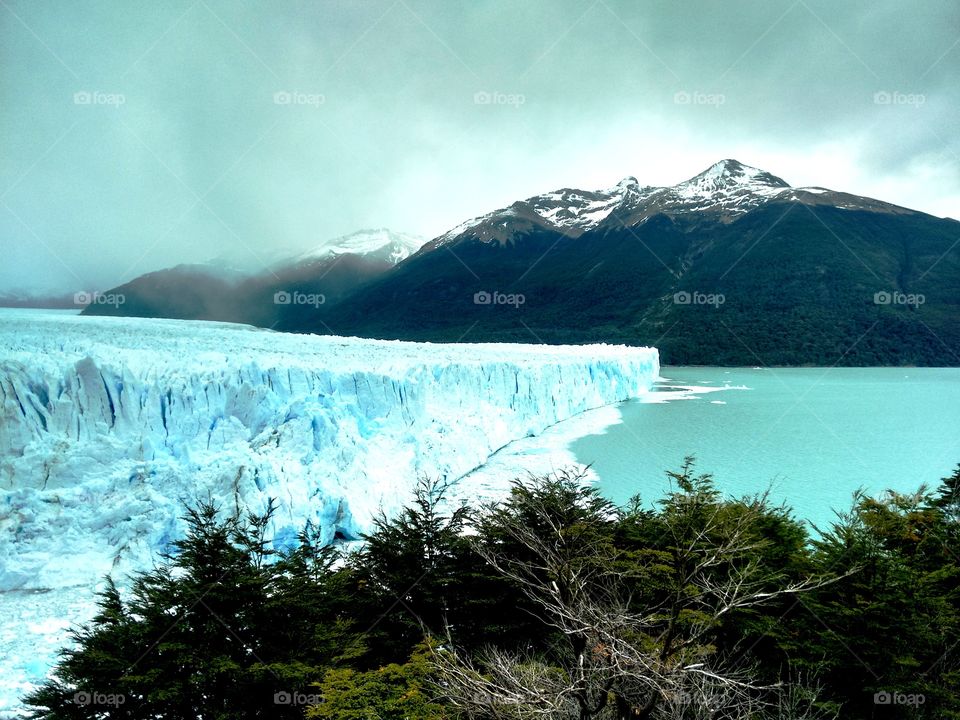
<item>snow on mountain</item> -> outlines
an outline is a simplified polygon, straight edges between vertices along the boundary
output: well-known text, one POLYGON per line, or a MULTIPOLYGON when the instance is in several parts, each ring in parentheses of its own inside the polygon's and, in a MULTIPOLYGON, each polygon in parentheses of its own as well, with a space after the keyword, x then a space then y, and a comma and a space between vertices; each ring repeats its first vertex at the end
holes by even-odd
POLYGON ((702 173, 667 190, 664 195, 686 211, 694 210, 721 209, 734 212, 743 212, 760 204, 764 199, 778 196, 791 189, 784 180, 760 169, 744 165, 736 160, 725 160, 715 164, 702 173))
POLYGON ((288 246, 272 246, 251 248, 235 247, 196 267, 208 267, 211 273, 221 269, 247 275, 251 275, 288 266, 325 260, 346 253, 378 258, 396 264, 417 251, 427 241, 423 237, 407 233, 394 231, 386 228, 364 229, 326 241, 308 250, 298 250, 288 246))
POLYGON ((538 215, 558 227, 573 228, 582 231, 595 226, 603 220, 617 207, 629 199, 635 198, 642 192, 636 179, 630 177, 623 180, 610 190, 590 192, 566 189, 542 195, 527 201, 538 215))
POLYGON ((798 201, 810 204, 829 204, 847 209, 866 209, 893 212, 911 212, 905 209, 878 201, 816 187, 794 188, 778 176, 732 159, 726 159, 714 164, 701 173, 676 185, 667 187, 641 186, 635 177, 626 177, 612 188, 592 191, 565 188, 516 202, 510 206, 464 222, 431 242, 431 247, 446 245, 468 236, 484 241, 506 242, 514 233, 539 226, 576 237, 588 231, 606 226, 633 226, 657 214, 697 217, 729 223, 739 216, 771 200, 798 201))
POLYGON ((735 160, 728 159, 716 163, 700 174, 673 187, 676 195, 690 199, 699 198, 713 199, 731 194, 746 193, 756 195, 764 195, 775 194, 790 186, 782 179, 759 169, 745 165, 735 160))
POLYGON ((466 235, 485 241, 505 241, 515 231, 541 226, 561 231, 572 236, 578 236, 584 232, 597 226, 615 210, 628 202, 647 196, 652 188, 640 188, 635 178, 626 178, 611 189, 591 191, 565 188, 516 202, 510 206, 467 221, 457 226, 430 243, 431 247, 446 245, 466 235))
POLYGON ((419 250, 427 240, 420 236, 380 228, 362 230, 331 240, 305 252, 295 255, 288 263, 295 264, 320 260, 343 254, 353 254, 379 258, 397 264, 419 250))

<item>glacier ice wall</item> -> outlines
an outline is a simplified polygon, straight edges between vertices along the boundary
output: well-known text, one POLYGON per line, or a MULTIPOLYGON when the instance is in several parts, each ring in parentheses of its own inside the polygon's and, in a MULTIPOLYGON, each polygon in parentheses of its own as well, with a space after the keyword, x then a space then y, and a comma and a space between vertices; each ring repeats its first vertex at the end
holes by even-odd
POLYGON ((308 518, 322 527, 326 537, 358 535, 381 508, 389 513, 407 502, 414 479, 421 474, 458 478, 484 462, 498 448, 587 410, 644 394, 660 370, 656 349, 601 345, 572 347, 490 344, 441 345, 282 334, 237 325, 120 318, 91 318, 33 311, 0 311, 0 589, 59 587, 89 582, 109 571, 143 567, 181 533, 182 503, 211 498, 226 508, 263 509, 269 497, 277 501, 274 532, 278 543, 292 542, 308 518))

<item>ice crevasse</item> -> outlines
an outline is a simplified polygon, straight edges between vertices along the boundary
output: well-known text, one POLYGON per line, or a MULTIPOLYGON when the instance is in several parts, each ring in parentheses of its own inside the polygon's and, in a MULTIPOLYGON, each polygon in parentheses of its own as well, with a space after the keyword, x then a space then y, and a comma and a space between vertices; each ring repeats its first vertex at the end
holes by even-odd
POLYGON ((183 504, 211 498, 225 509, 262 510, 271 497, 277 504, 273 533, 277 545, 292 544, 308 519, 321 528, 326 538, 358 536, 382 508, 388 514, 407 503, 417 476, 458 478, 484 462, 499 448, 587 410, 645 394, 660 368, 656 349, 602 345, 432 344, 284 334, 229 324, 119 318, 89 318, 66 314, 6 311, 0 318, 0 590, 61 587, 88 582, 106 573, 144 567, 182 533, 183 504))

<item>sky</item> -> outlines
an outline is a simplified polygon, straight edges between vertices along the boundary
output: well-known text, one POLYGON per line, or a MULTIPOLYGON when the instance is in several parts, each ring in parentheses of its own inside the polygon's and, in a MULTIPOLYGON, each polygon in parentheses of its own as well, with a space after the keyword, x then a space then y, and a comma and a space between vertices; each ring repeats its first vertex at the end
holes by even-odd
POLYGON ((362 228, 387 227, 432 238, 468 218, 559 187, 606 188, 631 175, 645 185, 671 185, 695 175, 722 158, 734 158, 776 174, 794 186, 817 185, 873 197, 942 216, 960 218, 960 5, 954 0, 730 0, 279 0, 261 3, 232 0, 0 0, 0 292, 104 290, 151 270, 214 258, 256 266, 362 228))

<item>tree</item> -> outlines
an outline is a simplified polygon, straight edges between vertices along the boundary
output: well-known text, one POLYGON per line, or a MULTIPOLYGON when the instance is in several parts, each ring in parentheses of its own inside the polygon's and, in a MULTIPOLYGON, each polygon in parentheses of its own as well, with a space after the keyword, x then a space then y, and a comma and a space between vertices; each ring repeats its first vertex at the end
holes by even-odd
POLYGON ((176 719, 201 717, 213 719, 301 717, 301 708, 275 703, 275 695, 303 689, 320 677, 320 665, 330 659, 315 652, 306 652, 298 637, 311 637, 316 620, 287 601, 329 572, 320 555, 310 560, 306 554, 275 563, 265 535, 273 505, 262 515, 221 517, 215 505, 202 503, 186 512, 187 534, 155 570, 134 577, 127 600, 110 579, 99 599, 99 611, 91 624, 73 633, 76 647, 62 652, 54 677, 25 699, 35 709, 32 717, 46 719, 107 717, 176 719), (301 579, 290 570, 299 565, 304 571, 301 579))
POLYGON ((375 520, 373 532, 363 537, 365 547, 352 558, 351 566, 356 575, 357 593, 353 601, 372 625, 366 635, 371 650, 370 663, 404 662, 415 646, 430 634, 442 634, 445 627, 451 626, 459 630, 472 623, 466 608, 475 602, 468 590, 471 575, 480 564, 464 534, 470 518, 470 509, 464 505, 451 508, 446 499, 450 484, 441 480, 421 478, 414 489, 412 504, 392 518, 382 514, 375 520))
POLYGON ((943 540, 950 553, 955 557, 960 557, 960 466, 959 464, 952 474, 945 478, 941 479, 940 484, 936 491, 936 496, 931 499, 930 504, 942 514, 944 536, 943 540))
POLYGON ((43 720, 120 717, 149 720, 272 718, 502 718, 717 720, 721 718, 812 720, 816 718, 919 717, 960 718, 960 569, 955 496, 960 469, 934 492, 857 494, 853 508, 812 542, 786 508, 771 506, 765 495, 724 500, 709 475, 696 475, 690 459, 670 477, 674 488, 654 507, 644 507, 636 497, 624 509, 613 506, 575 470, 515 481, 507 498, 477 513, 445 502, 446 483, 421 479, 410 507, 394 518, 380 517, 364 548, 348 557, 320 544, 320 532, 308 525, 292 550, 277 554, 268 535, 272 505, 262 515, 224 516, 208 503, 187 510, 188 532, 154 570, 136 575, 124 590, 108 578, 92 623, 74 632, 75 647, 63 651, 53 677, 25 699, 43 720), (876 692, 924 698, 922 704, 876 704, 876 692), (441 645, 430 640, 431 630, 443 632, 441 645))
POLYGON ((549 652, 525 653, 490 649, 476 662, 453 650, 436 654, 449 700, 469 717, 644 718, 675 716, 680 706, 684 717, 748 716, 756 710, 762 688, 752 682, 749 670, 719 658, 713 642, 717 627, 731 613, 811 588, 816 582, 783 583, 781 571, 767 567, 756 558, 763 541, 754 533, 754 522, 767 508, 760 502, 733 507, 720 501, 708 475, 694 476, 689 458, 680 472, 671 474, 679 489, 668 496, 658 517, 663 547, 629 552, 615 546, 616 529, 625 517, 584 481, 583 473, 569 471, 514 484, 509 500, 492 509, 482 524, 477 550, 493 568, 516 584, 538 607, 540 620, 557 634, 560 642, 549 652), (509 538, 525 552, 507 552, 502 538, 509 538))
POLYGON ((445 708, 434 700, 435 691, 432 681, 434 670, 429 659, 432 644, 425 642, 417 647, 408 662, 402 664, 392 663, 366 672, 343 668, 329 670, 316 687, 323 701, 308 708, 306 717, 327 720, 406 720, 411 717, 420 720, 442 720, 450 716, 445 708))
POLYGON ((814 563, 842 575, 836 584, 821 588, 804 598, 804 613, 795 619, 802 629, 793 651, 799 662, 820 673, 825 697, 844 704, 844 717, 870 717, 876 710, 875 695, 884 693, 923 696, 922 706, 894 705, 883 709, 886 717, 960 718, 960 658, 955 650, 960 639, 960 574, 956 556, 945 542, 949 521, 934 498, 922 487, 917 493, 887 493, 875 499, 858 492, 851 511, 840 514, 831 528, 815 541, 814 563))

